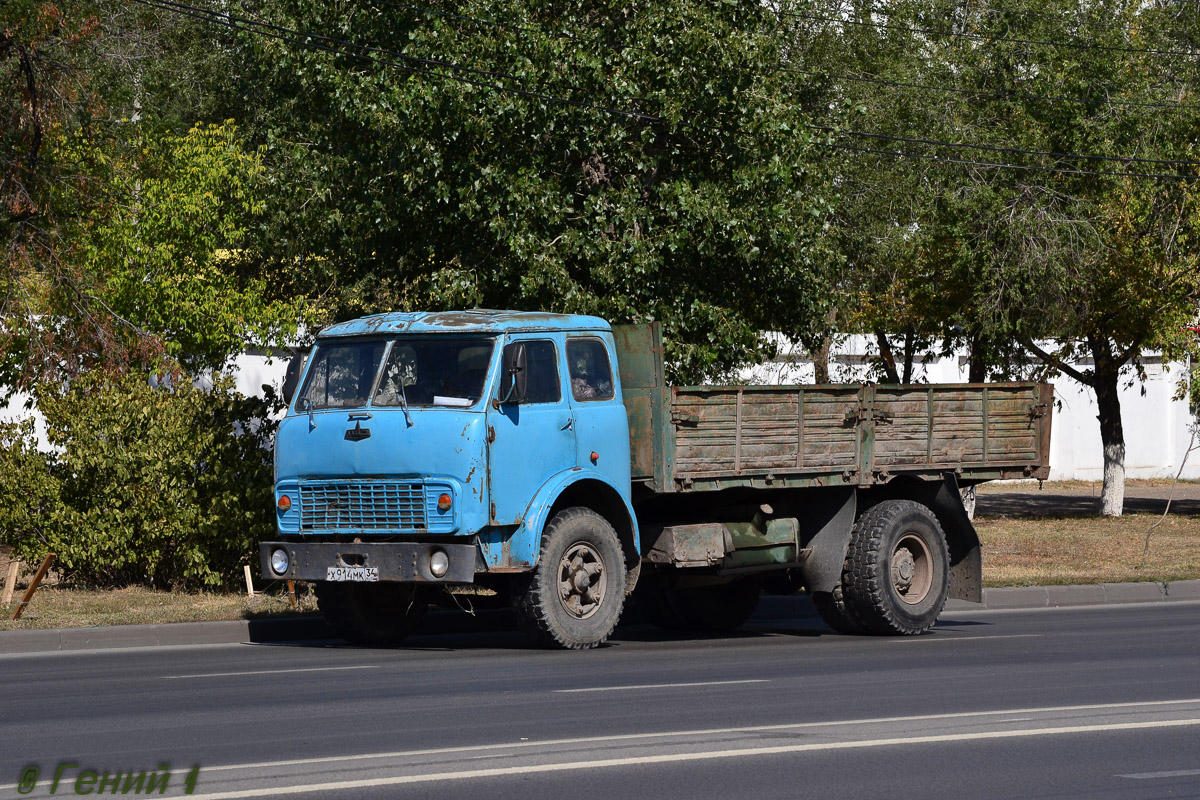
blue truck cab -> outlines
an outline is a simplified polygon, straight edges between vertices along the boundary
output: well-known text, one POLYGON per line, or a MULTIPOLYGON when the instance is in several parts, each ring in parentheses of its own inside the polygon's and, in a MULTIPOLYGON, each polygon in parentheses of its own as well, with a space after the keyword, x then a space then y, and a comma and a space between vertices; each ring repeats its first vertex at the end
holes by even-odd
POLYGON ((508 595, 516 584, 518 610, 535 636, 562 647, 592 646, 615 625, 626 589, 626 573, 637 569, 639 548, 637 523, 630 501, 630 438, 611 328, 605 320, 589 316, 476 310, 459 312, 383 314, 334 325, 319 334, 276 435, 275 464, 278 541, 260 544, 263 577, 315 582, 321 609, 350 640, 385 645, 406 635, 430 602, 448 594, 447 588, 474 584, 508 595))

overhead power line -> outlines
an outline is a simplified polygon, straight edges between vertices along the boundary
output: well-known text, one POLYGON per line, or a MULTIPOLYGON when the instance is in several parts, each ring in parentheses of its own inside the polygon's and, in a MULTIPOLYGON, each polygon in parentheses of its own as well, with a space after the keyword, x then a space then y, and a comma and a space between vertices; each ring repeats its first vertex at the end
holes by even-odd
POLYGON ((998 168, 1061 174, 1140 178, 1191 181, 1198 179, 1194 176, 1129 172, 1099 171, 1059 167, 980 161, 897 151, 837 144, 828 144, 827 146, 837 149, 896 157, 989 168, 998 168))
MULTIPOLYGON (((967 13, 989 14, 995 16, 1011 15, 1016 16, 1034 17, 1059 21, 1063 19, 1063 14, 1034 11, 1026 9, 1020 9, 989 7, 978 5, 973 5, 963 10, 967 13)), ((1093 24, 1090 26, 1132 33, 1139 29, 1129 27, 1105 25, 1099 25, 1089 20, 1093 24)), ((872 12, 886 16, 892 16, 898 13, 884 7, 874 8, 872 12)), ((933 8, 934 11, 943 10, 958 10, 952 7, 944 9, 933 8)))
POLYGON ((1107 156, 1095 154, 1080 154, 1049 151, 1038 151, 1009 147, 957 142, 950 142, 913 137, 903 137, 884 134, 843 129, 825 126, 809 125, 808 128, 834 133, 838 133, 859 138, 867 138, 917 144, 923 144, 941 147, 963 148, 1019 155, 1027 155, 1065 159, 1073 159, 1125 163, 1143 163, 1176 166, 1200 167, 1200 162, 1183 160, 1156 159, 1121 156, 1107 156))
MULTIPOLYGON (((833 73, 810 71, 786 67, 781 67, 782 71, 810 76, 887 86, 895 88, 906 88, 962 94, 977 97, 1006 100, 1011 99, 1022 99, 1052 102, 1061 102, 1085 105, 1092 103, 1087 98, 987 91, 925 84, 891 81, 875 77, 856 76, 833 73)), ((1105 98, 1103 103, 1107 105, 1154 108, 1168 110, 1200 110, 1200 105, 1171 102, 1152 102, 1124 101, 1105 98)))
POLYGON ((790 12, 791 16, 802 19, 909 32, 935 36, 962 38, 989 43, 1008 43, 1028 45, 1040 45, 1081 50, 1091 50, 1126 53, 1196 57, 1200 56, 1200 51, 1188 51, 1148 49, 1090 43, 1027 39, 962 32, 945 29, 927 28, 873 21, 857 20, 796 12, 790 12))

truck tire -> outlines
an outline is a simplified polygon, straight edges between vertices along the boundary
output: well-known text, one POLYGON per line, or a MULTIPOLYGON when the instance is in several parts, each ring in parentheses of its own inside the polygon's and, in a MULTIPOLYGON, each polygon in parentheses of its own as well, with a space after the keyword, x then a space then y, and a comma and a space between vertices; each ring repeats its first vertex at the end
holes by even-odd
POLYGON ((743 579, 726 584, 667 590, 668 603, 685 629, 701 631, 722 632, 732 631, 742 626, 756 610, 761 593, 761 585, 757 579, 743 579))
MULTIPOLYGON (((935 623, 945 604, 948 594, 949 556, 945 537, 936 517, 928 507, 910 500, 888 500, 870 508, 856 520, 839 587, 843 597, 840 621, 849 629, 859 625, 865 633, 913 635, 926 631, 935 623)), ((840 606, 834 595, 832 605, 836 610, 840 606)))
POLYGON ((411 584, 387 583, 344 584, 340 583, 318 582, 316 588, 318 606, 328 622, 342 638, 354 644, 383 647, 397 645, 417 626, 427 610, 427 603, 420 598, 417 588, 411 584))
POLYGON ((657 571, 641 574, 632 595, 637 608, 649 622, 660 628, 668 630, 679 630, 685 627, 684 622, 672 606, 669 599, 665 576, 657 571))
POLYGON ((816 592, 812 593, 812 599, 823 621, 836 632, 844 634, 861 634, 866 632, 866 628, 857 618, 845 602, 844 587, 840 579, 832 592, 816 592))
POLYGON ((621 546, 615 531, 608 521, 592 510, 581 507, 571 507, 558 512, 545 527, 537 566, 527 578, 515 597, 517 617, 522 628, 540 645, 564 649, 592 649, 603 643, 615 628, 624 604, 626 566, 621 546))

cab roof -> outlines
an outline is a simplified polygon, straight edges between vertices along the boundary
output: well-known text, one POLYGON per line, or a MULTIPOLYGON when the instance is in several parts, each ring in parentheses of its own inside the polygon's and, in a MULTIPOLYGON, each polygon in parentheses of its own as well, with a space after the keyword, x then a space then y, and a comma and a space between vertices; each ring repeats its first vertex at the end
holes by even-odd
POLYGON ((369 316, 328 326, 319 334, 319 338, 325 338, 404 333, 492 333, 538 331, 607 331, 611 328, 608 322, 598 317, 582 315, 496 310, 473 309, 465 311, 420 312, 394 312, 369 316))

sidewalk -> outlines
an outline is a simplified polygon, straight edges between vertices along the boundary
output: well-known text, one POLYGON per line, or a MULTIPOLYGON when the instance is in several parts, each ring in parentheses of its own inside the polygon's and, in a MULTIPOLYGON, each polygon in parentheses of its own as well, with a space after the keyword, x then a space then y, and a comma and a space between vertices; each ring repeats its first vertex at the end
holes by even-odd
MULTIPOLYGON (((0 655, 62 651, 90 651, 125 648, 215 644, 266 643, 332 640, 338 638, 319 616, 313 616, 227 621, 12 631, 0 631, 0 655)), ((1200 579, 1168 583, 1130 583, 985 589, 983 605, 951 599, 945 610, 953 612, 1087 606, 1200 600, 1200 579)), ((422 627, 424 633, 467 633, 512 627, 513 621, 509 611, 487 611, 472 617, 457 611, 431 612, 422 627)), ((752 620, 763 622, 782 619, 819 620, 819 616, 807 595, 764 596, 752 620)), ((623 624, 639 624, 633 613, 623 624)))

